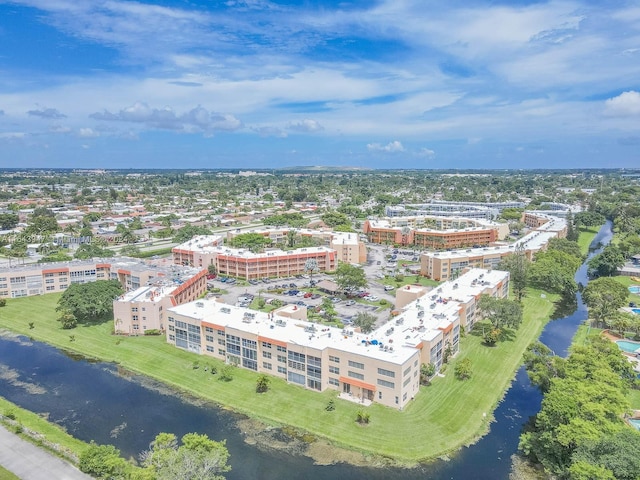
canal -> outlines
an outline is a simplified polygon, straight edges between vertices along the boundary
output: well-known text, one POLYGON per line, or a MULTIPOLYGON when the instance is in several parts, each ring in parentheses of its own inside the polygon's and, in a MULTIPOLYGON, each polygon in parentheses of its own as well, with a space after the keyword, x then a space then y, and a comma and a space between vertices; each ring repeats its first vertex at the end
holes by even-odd
MULTIPOLYGON (((48 415, 49 420, 62 426, 70 433, 81 440, 112 444, 119 448, 124 456, 136 458, 159 432, 172 432, 179 437, 188 432, 205 433, 215 440, 226 440, 231 457, 232 471, 225 475, 228 480, 259 479, 264 480, 304 479, 313 480, 345 479, 360 480, 462 479, 491 480, 508 478, 511 467, 511 456, 516 452, 522 425, 540 409, 541 395, 530 383, 523 367, 519 369, 510 388, 495 412, 490 432, 474 445, 463 449, 449 461, 440 461, 411 470, 393 468, 377 469, 340 464, 325 466, 316 465, 307 457, 272 450, 265 451, 245 442, 243 433, 238 428, 237 415, 210 405, 184 400, 164 388, 145 379, 123 374, 113 364, 93 363, 67 354, 45 344, 23 338, 0 337, 0 395, 28 410, 48 415)), ((548 323, 539 339, 557 354, 565 355, 577 328, 588 316, 578 292, 575 304, 569 306, 565 315, 548 323)), ((604 246, 612 239, 611 222, 606 223, 595 238, 591 246, 604 246)), ((586 261, 576 274, 576 280, 584 285, 588 282, 586 261)))

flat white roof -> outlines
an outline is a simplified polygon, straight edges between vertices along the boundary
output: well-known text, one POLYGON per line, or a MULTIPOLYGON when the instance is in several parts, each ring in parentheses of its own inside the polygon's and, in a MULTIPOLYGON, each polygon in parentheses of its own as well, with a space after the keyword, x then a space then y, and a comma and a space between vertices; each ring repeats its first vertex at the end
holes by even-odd
MULTIPOLYGON (((171 308, 169 311, 186 317, 304 347, 322 350, 328 347, 401 365, 416 354, 416 349, 421 342, 434 340, 443 330, 450 329, 459 317, 459 299, 477 295, 490 285, 494 285, 508 277, 508 272, 473 269, 456 280, 443 285, 405 306, 399 314, 369 334, 357 333, 350 326, 341 329, 281 316, 276 313, 272 316, 268 314, 211 300, 199 300, 171 308)), ((413 288, 427 291, 423 287, 409 286, 413 288)))

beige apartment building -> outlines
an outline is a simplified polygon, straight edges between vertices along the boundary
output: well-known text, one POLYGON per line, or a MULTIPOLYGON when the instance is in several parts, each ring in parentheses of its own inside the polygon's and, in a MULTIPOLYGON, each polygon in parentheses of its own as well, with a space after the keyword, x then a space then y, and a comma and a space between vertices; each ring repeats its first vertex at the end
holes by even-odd
POLYGON ((551 238, 566 238, 566 221, 562 218, 536 213, 536 218, 539 220, 535 222, 527 216, 531 225, 541 223, 528 234, 513 244, 478 248, 471 248, 446 251, 434 251, 422 253, 420 259, 420 274, 438 281, 446 281, 457 277, 465 268, 478 268, 491 269, 496 268, 505 256, 515 253, 519 248, 530 261, 536 252, 545 249, 551 238))
POLYGON ((476 270, 467 271, 451 286, 442 285, 431 291, 425 288, 416 289, 412 286, 400 288, 399 314, 369 334, 363 334, 356 329, 328 327, 305 321, 304 313, 293 310, 294 306, 287 306, 287 310, 264 313, 220 303, 213 300, 199 300, 170 308, 167 314, 167 341, 176 347, 218 359, 228 364, 275 376, 307 389, 319 391, 330 389, 338 391, 341 398, 366 405, 375 402, 401 410, 419 393, 420 367, 422 363, 432 363, 439 369, 447 352, 454 355, 459 350, 460 326, 469 325, 474 315, 475 300, 483 293, 504 297, 508 292, 509 276, 507 272, 476 270), (412 291, 412 298, 403 297, 402 290, 412 291))
POLYGON ((168 308, 199 299, 206 291, 206 270, 187 267, 174 267, 170 275, 161 275, 150 280, 148 284, 126 293, 113 301, 114 323, 115 334, 136 335, 143 334, 148 330, 155 330, 164 331, 166 327, 166 319, 165 314, 168 308))
POLYGON ((312 259, 316 261, 318 272, 330 272, 335 270, 337 266, 337 251, 327 247, 309 247, 286 251, 278 249, 269 249, 263 252, 257 253, 244 249, 225 247, 218 243, 219 236, 199 236, 172 249, 175 264, 188 265, 205 268, 212 264, 219 275, 226 275, 249 280, 255 279, 285 277, 305 273, 305 266, 308 260, 312 259))
POLYGON ((226 239, 231 240, 239 235, 247 233, 256 233, 264 236, 270 239, 275 245, 280 244, 284 244, 288 239, 289 232, 293 231, 297 235, 316 239, 324 245, 336 251, 338 261, 350 263, 366 263, 367 255, 366 245, 359 238, 358 233, 342 232, 335 232, 330 230, 300 229, 292 229, 289 227, 265 227, 248 230, 243 230, 229 231, 226 239))

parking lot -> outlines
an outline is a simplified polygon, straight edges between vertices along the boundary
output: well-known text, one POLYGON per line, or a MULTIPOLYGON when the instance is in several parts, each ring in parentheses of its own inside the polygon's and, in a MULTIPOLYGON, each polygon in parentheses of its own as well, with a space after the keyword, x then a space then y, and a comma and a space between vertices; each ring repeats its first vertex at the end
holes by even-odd
MULTIPOLYGON (((386 288, 381 280, 385 274, 394 276, 397 272, 397 262, 388 262, 386 257, 393 254, 393 250, 383 246, 370 245, 368 249, 368 258, 366 263, 363 267, 368 280, 365 292, 370 294, 369 300, 375 304, 369 303, 364 299, 358 297, 348 298, 342 294, 332 295, 312 288, 311 281, 317 283, 323 280, 332 280, 333 276, 324 274, 314 274, 312 279, 307 275, 300 275, 293 277, 255 281, 249 283, 244 281, 222 282, 220 278, 209 280, 210 287, 223 289, 228 292, 221 295, 224 302, 229 304, 248 307, 254 298, 261 296, 268 302, 272 299, 277 299, 284 303, 291 303, 310 308, 318 308, 325 297, 334 298, 333 306, 340 320, 347 323, 359 313, 366 312, 376 316, 378 325, 388 320, 390 312, 395 301, 395 289, 386 288), (391 308, 381 308, 377 302, 382 299, 386 300, 391 308)), ((410 251, 403 254, 399 251, 396 255, 398 260, 411 260, 415 253, 410 251)))

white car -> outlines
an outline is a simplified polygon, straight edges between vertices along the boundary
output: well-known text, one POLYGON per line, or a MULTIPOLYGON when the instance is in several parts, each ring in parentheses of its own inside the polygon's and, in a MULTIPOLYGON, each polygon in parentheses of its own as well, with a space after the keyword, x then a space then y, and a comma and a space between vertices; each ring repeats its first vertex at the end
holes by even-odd
POLYGON ((364 298, 366 299, 366 300, 374 302, 380 299, 376 296, 374 295, 370 295, 364 298))
POLYGON ((394 289, 394 287, 390 285, 386 285, 384 288, 385 291, 390 291, 394 289))

